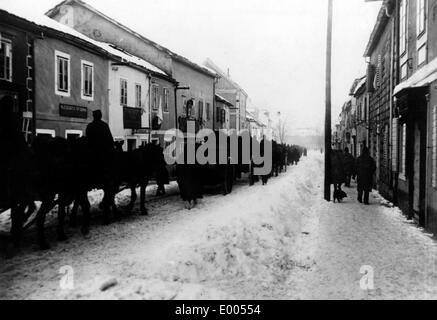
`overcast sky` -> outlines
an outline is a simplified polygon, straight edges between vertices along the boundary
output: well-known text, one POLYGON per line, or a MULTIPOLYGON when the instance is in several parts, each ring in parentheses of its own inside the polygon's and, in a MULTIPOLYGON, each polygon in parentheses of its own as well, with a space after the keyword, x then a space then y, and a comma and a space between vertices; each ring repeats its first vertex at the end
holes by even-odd
MULTIPOLYGON (((327 0, 132 0, 85 0, 89 4, 154 41, 197 62, 203 62, 208 56, 225 71, 229 67, 231 77, 241 85, 249 94, 255 106, 269 109, 274 112, 280 111, 288 120, 290 129, 303 128, 322 128, 324 119, 325 79, 325 64, 327 0)), ((364 51, 381 5, 380 1, 367 3, 362 0, 334 0, 333 96, 333 122, 337 120, 342 104, 347 98, 353 80, 365 74, 364 51)), ((60 0, 40 0, 36 1, 16 0, 0 0, 0 8, 12 8, 44 13, 57 4, 60 0)))

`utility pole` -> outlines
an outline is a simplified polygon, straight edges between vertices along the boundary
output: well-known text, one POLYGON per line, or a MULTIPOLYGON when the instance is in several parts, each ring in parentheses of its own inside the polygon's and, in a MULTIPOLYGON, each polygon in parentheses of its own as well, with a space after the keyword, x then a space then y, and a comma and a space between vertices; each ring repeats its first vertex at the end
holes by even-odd
POLYGON ((331 79, 332 57, 332 30, 333 8, 333 0, 329 0, 328 9, 327 41, 326 62, 326 99, 325 122, 325 170, 324 193, 324 197, 327 202, 331 201, 331 182, 330 184, 331 176, 331 79))

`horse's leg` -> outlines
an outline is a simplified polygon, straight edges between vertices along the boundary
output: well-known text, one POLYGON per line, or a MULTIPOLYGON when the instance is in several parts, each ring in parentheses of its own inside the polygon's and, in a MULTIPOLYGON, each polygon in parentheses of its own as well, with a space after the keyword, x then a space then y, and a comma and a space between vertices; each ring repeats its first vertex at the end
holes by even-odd
POLYGON ((135 205, 137 199, 136 184, 134 183, 130 183, 131 197, 131 199, 129 205, 127 206, 127 210, 130 211, 132 211, 135 205))
POLYGON ((140 207, 141 215, 148 215, 148 211, 145 205, 146 199, 146 189, 148 184, 148 180, 141 182, 140 187, 141 194, 140 195, 140 207))
POLYGON ((90 222, 90 208, 91 206, 89 201, 87 192, 86 191, 79 193, 77 200, 80 205, 82 209, 83 215, 83 222, 82 226, 81 231, 83 235, 87 235, 89 234, 90 222))
MULTIPOLYGON (((32 201, 30 201, 27 206, 27 210, 25 212, 23 222, 24 223, 28 220, 31 215, 35 212, 36 208, 36 206, 34 202, 32 201)), ((23 209, 24 211, 24 208, 23 209)))
POLYGON ((65 196, 63 195, 59 195, 58 212, 58 220, 57 233, 58 241, 66 241, 67 239, 64 228, 66 212, 67 201, 65 196))
POLYGON ((20 246, 21 239, 23 226, 23 222, 24 208, 17 204, 15 204, 11 209, 11 217, 12 225, 11 232, 13 243, 16 248, 19 248, 20 246))
POLYGON ((80 202, 77 196, 75 200, 74 199, 74 204, 71 212, 69 224, 70 227, 75 228, 77 225, 77 216, 80 203, 80 202))
POLYGON ((44 232, 44 227, 46 215, 52 208, 52 202, 54 197, 49 198, 43 201, 41 206, 37 214, 36 220, 37 222, 38 243, 40 247, 41 250, 45 250, 50 249, 50 245, 49 244, 46 240, 44 232))
POLYGON ((114 217, 118 220, 120 220, 122 216, 120 211, 119 211, 115 202, 115 199, 118 192, 118 186, 116 185, 112 185, 111 190, 111 195, 110 202, 112 210, 114 217))
POLYGON ((109 225, 110 223, 110 214, 111 200, 108 199, 110 199, 109 190, 107 189, 105 190, 104 191, 104 195, 103 200, 101 204, 101 208, 103 209, 103 224, 105 225, 109 225))

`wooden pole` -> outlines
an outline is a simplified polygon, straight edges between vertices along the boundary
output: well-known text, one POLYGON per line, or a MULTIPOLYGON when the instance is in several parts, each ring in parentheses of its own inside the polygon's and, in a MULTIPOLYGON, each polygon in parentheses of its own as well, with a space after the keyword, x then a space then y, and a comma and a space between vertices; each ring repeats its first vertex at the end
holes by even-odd
POLYGON ((332 30, 333 8, 333 0, 329 0, 328 9, 327 41, 326 60, 326 99, 325 122, 325 172, 324 193, 324 197, 327 202, 331 201, 331 187, 330 183, 331 177, 331 140, 332 136, 331 131, 331 78, 332 56, 332 30))

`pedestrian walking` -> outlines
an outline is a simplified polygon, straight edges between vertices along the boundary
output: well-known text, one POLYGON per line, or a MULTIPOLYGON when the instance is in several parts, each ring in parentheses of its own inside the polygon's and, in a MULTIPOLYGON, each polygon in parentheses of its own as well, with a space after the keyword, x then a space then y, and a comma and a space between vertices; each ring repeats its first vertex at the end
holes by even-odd
POLYGON ((350 188, 351 179, 355 174, 356 169, 355 168, 355 164, 356 160, 355 159, 349 151, 349 148, 346 147, 343 154, 344 158, 345 181, 345 186, 349 188, 350 188))
POLYGON ((343 156, 342 151, 338 150, 332 150, 331 155, 331 182, 334 186, 334 194, 333 192, 334 203, 337 199, 340 203, 340 201, 347 196, 341 189, 342 185, 346 181, 346 177, 344 167, 344 160, 343 156))
POLYGON ((373 176, 376 170, 376 166, 375 161, 370 155, 369 149, 366 147, 364 147, 361 156, 357 160, 357 165, 356 163, 357 171, 358 195, 358 201, 367 205, 369 204, 369 195, 372 190, 373 186, 373 176), (364 194, 364 199, 362 198, 364 194))

